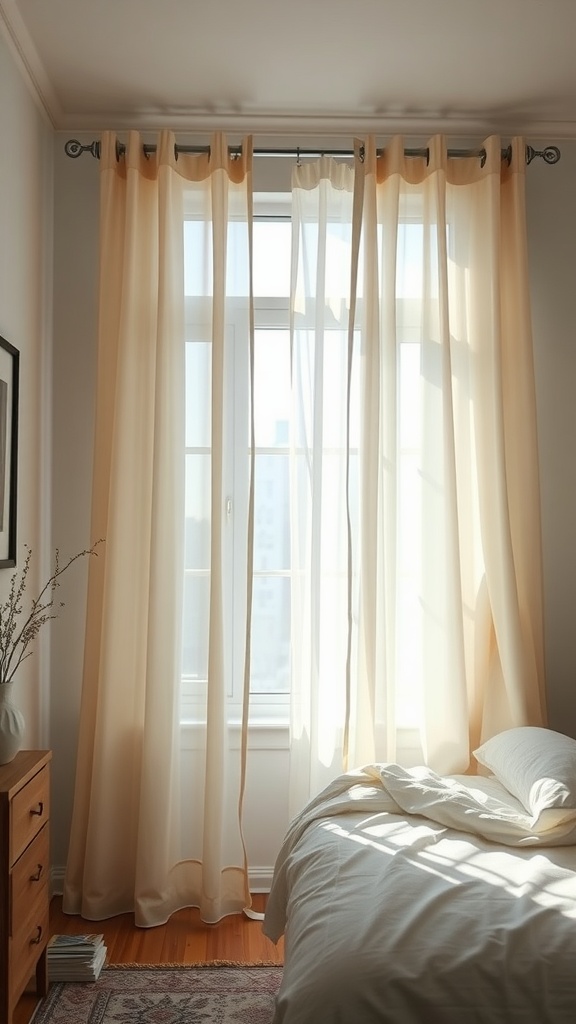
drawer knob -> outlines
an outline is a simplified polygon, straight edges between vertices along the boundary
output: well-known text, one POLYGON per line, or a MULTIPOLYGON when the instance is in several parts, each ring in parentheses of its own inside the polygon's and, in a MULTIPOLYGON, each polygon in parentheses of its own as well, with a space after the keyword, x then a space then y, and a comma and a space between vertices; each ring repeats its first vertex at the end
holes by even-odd
POLYGON ((40 801, 37 809, 31 809, 30 812, 31 815, 39 816, 43 815, 44 805, 42 801, 40 801))
POLYGON ((39 881, 42 875, 43 869, 43 864, 37 864, 37 870, 35 874, 31 875, 29 881, 31 882, 35 882, 39 881))
POLYGON ((37 926, 37 933, 35 938, 31 939, 30 943, 31 945, 40 943, 42 935, 42 930, 43 932, 42 926, 37 926))

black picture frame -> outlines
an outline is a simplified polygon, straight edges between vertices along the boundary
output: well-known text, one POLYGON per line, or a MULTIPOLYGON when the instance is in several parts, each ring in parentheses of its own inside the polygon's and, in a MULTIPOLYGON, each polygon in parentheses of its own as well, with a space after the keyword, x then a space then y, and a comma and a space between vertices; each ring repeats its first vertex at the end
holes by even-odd
POLYGON ((19 383, 19 351, 0 335, 0 569, 15 567, 17 559, 17 519, 18 447, 19 383))

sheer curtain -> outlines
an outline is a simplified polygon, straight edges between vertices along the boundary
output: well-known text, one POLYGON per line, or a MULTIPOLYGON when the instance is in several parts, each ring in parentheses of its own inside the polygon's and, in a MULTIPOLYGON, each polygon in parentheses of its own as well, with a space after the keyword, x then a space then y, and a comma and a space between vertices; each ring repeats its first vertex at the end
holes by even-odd
POLYGON ((508 726, 545 722, 538 462, 524 211, 525 153, 522 139, 513 140, 511 162, 503 161, 498 137, 485 141, 486 158, 449 158, 443 137, 429 143, 429 158, 405 158, 402 138, 395 138, 378 158, 372 138, 357 152, 353 171, 328 158, 294 169, 292 311, 294 424, 292 449, 293 633, 291 809, 293 813, 339 770, 376 760, 424 761, 440 772, 466 772, 479 741, 508 726))
MULTIPOLYGON (((509 725, 545 723, 538 464, 524 217, 525 145, 514 139, 510 163, 502 161, 500 139, 485 141, 486 158, 449 159, 443 137, 429 144, 429 159, 405 157, 403 139, 395 138, 378 157, 373 138, 356 145, 353 166, 327 158, 294 168, 292 217, 290 566, 291 602, 290 810, 293 814, 340 771, 377 760, 424 761, 440 772, 467 771, 476 744, 509 725)), ((250 906, 246 854, 241 828, 248 732, 254 520, 254 324, 252 270, 252 164, 250 139, 233 159, 221 134, 211 139, 210 154, 175 156, 172 133, 161 134, 156 153, 144 155, 140 135, 131 132, 121 159, 113 133, 102 142, 100 308, 92 537, 106 540, 90 566, 83 689, 72 830, 63 909, 94 920, 133 910, 138 925, 160 924, 181 906, 197 906, 208 923, 250 906), (193 652, 181 653, 182 617, 192 621, 193 652), (226 478, 234 448, 233 500, 226 478), (182 716, 182 693, 193 710, 182 716)))
MULTIPOLYGON (((118 158, 114 134, 103 135, 101 159, 101 245, 98 371, 92 519, 92 535, 106 540, 90 571, 83 690, 72 830, 64 893, 64 910, 95 920, 134 910, 137 925, 159 925, 181 906, 199 905, 203 919, 210 922, 250 906, 245 851, 237 812, 242 800, 246 743, 245 722, 240 742, 230 751, 226 705, 227 679, 222 630, 225 581, 221 555, 225 522, 221 470, 227 417, 223 393, 225 342, 228 216, 245 225, 246 267, 250 267, 251 146, 245 141, 241 156, 231 161, 224 137, 213 137, 209 155, 175 157, 173 134, 161 133, 156 154, 145 155, 139 133, 131 132, 124 157, 118 158), (183 226, 185 203, 201 213, 202 230, 195 259, 200 261, 210 297, 196 318, 211 359, 209 439, 212 455, 204 492, 208 530, 204 619, 207 623, 208 677, 186 758, 182 753, 180 709, 185 504, 186 492, 185 340, 183 226)), ((247 467, 245 548, 246 578, 250 580, 251 483, 247 467)), ((247 273, 243 307, 248 333, 251 328, 251 282, 247 273)))

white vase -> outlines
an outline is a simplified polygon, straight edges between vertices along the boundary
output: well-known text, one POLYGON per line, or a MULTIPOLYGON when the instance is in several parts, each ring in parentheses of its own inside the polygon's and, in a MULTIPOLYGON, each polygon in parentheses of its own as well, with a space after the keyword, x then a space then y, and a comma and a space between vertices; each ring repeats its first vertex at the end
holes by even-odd
POLYGON ((12 702, 11 698, 13 683, 0 683, 0 765, 10 763, 22 747, 25 726, 23 715, 12 702))

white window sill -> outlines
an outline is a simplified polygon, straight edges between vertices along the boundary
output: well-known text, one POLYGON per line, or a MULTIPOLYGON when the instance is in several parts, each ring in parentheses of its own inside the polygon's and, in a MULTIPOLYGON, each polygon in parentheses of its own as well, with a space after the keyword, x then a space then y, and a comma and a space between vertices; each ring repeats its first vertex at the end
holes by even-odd
MULTIPOLYGON (((289 727, 288 722, 279 719, 273 720, 261 718, 251 721, 248 728, 248 748, 252 750, 289 750, 289 727)), ((203 722, 186 721, 181 723, 180 729, 181 735, 181 750, 187 750, 199 749, 204 746, 203 735, 205 726, 203 722)), ((229 749, 234 750, 240 749, 241 741, 241 721, 232 719, 228 724, 228 728, 230 744, 229 749)))

